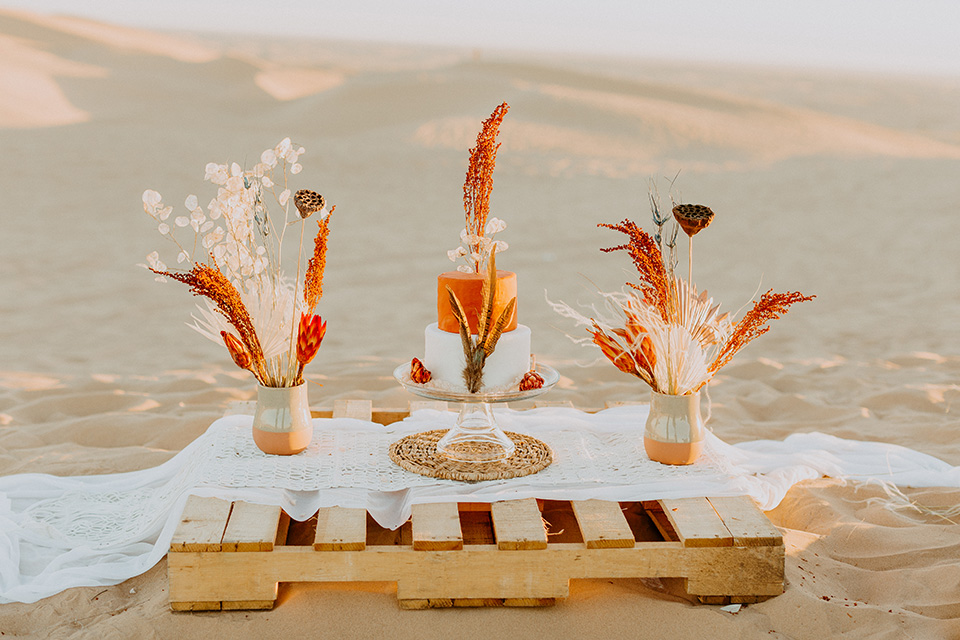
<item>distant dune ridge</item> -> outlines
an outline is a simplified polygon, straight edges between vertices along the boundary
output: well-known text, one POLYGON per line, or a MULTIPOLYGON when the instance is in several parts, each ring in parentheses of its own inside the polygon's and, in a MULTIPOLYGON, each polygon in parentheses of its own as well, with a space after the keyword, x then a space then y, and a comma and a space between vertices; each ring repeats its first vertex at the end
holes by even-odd
MULTIPOLYGON (((631 218, 649 230, 648 183, 654 180, 667 203, 672 178, 679 200, 710 205, 717 217, 697 238, 696 283, 732 313, 766 288, 818 296, 789 313, 725 367, 709 388, 710 428, 730 443, 812 432, 905 445, 959 465, 960 350, 955 323, 960 314, 960 80, 886 77, 624 60, 510 55, 485 51, 206 34, 170 34, 0 9, 0 239, 0 473, 83 475, 139 470, 161 464, 198 437, 234 401, 255 398, 254 380, 232 364, 226 351, 187 328, 194 301, 188 292, 135 266, 154 249, 173 267, 177 254, 142 210, 141 193, 156 188, 181 216, 188 194, 206 206, 217 187, 202 182, 206 162, 237 162, 249 167, 286 135, 307 149, 289 186, 316 190, 336 206, 319 312, 330 326, 317 359, 306 369, 312 405, 329 409, 338 398, 370 398, 375 406, 404 408, 412 398, 390 376, 395 367, 423 353, 423 327, 435 318, 436 274, 451 268, 445 253, 460 241, 464 171, 480 122, 503 100, 512 107, 502 127, 491 213, 509 223, 502 237, 511 247, 496 263, 518 273, 520 318, 532 329, 536 360, 556 367, 563 377, 546 399, 594 409, 615 401, 648 401, 647 392, 593 351, 568 340, 586 336, 550 310, 543 296, 584 307, 635 277, 628 258, 599 252, 621 240, 595 224, 631 218)), ((31 605, 0 605, 0 630, 7 638, 266 638, 312 631, 325 637, 619 637, 643 628, 660 638, 960 638, 959 528, 957 489, 894 489, 826 478, 796 486, 769 516, 785 535, 787 590, 784 596, 731 613, 686 602, 667 581, 573 581, 570 598, 549 611, 482 610, 399 612, 392 583, 282 587, 277 611, 175 615, 169 612, 165 562, 117 586, 73 589, 31 605)))
MULTIPOLYGON (((643 175, 652 173, 675 151, 695 147, 708 159, 684 162, 688 168, 707 168, 715 157, 717 168, 727 169, 812 155, 859 156, 886 156, 904 158, 960 158, 960 146, 859 120, 717 91, 688 88, 682 92, 652 83, 604 81, 573 76, 570 84, 557 84, 555 71, 530 65, 491 65, 484 73, 498 73, 517 88, 543 97, 539 110, 525 117, 521 114, 505 125, 514 129, 509 143, 516 151, 542 154, 563 153, 593 172, 605 171, 618 175, 643 175)), ((103 62, 127 65, 126 53, 157 56, 200 66, 232 54, 216 41, 174 36, 69 17, 2 11, 6 21, 42 27, 48 41, 4 38, 0 43, 6 59, 0 82, 0 127, 31 127, 69 124, 97 117, 73 106, 58 88, 57 77, 102 79, 110 77, 110 66, 98 67, 67 61, 50 52, 63 37, 74 36, 114 53, 103 62)), ((238 58, 257 68, 254 85, 279 101, 296 100, 341 86, 348 79, 348 71, 279 63, 244 54, 238 58)), ((470 145, 474 120, 469 117, 453 116, 425 121, 416 130, 412 139, 423 146, 461 149, 470 145)), ((430 83, 443 83, 460 73, 459 65, 430 72, 430 83)))

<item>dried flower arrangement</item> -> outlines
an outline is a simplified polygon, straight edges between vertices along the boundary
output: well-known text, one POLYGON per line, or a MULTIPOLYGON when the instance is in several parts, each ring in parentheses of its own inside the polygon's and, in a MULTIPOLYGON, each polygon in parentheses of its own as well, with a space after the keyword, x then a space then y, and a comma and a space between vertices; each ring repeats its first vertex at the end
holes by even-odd
POLYGON ((501 312, 497 320, 493 321, 494 302, 496 298, 497 280, 495 261, 495 247, 491 247, 488 262, 488 274, 483 284, 482 304, 478 318, 478 333, 476 338, 472 338, 466 312, 452 289, 446 287, 454 314, 460 326, 460 332, 466 363, 463 372, 463 378, 468 391, 475 394, 482 388, 483 368, 487 357, 491 355, 510 318, 516 303, 516 298, 511 298, 501 312))
POLYGON ((458 271, 481 273, 486 257, 494 249, 501 253, 509 247, 506 242, 494 240, 494 236, 506 228, 506 223, 498 218, 489 218, 489 201, 493 186, 493 173, 500 144, 496 141, 501 123, 510 107, 504 102, 495 109, 483 123, 474 147, 470 149, 470 158, 463 190, 463 200, 466 224, 460 235, 461 245, 446 253, 453 263, 463 258, 465 263, 458 266, 458 271))
POLYGON ((599 293, 618 319, 610 320, 586 317, 564 303, 550 303, 556 312, 586 326, 590 339, 617 368, 641 379, 659 394, 682 395, 696 393, 747 344, 769 330, 768 321, 779 318, 795 303, 814 299, 798 292, 776 293, 768 290, 736 324, 727 313, 721 314, 706 291, 698 292, 692 281, 692 240, 694 235, 709 226, 715 215, 705 205, 673 204, 673 228, 663 233, 671 217, 661 212, 659 196, 652 188, 650 198, 656 234, 651 236, 630 220, 597 226, 622 232, 629 238, 625 244, 600 250, 604 252, 627 251, 637 271, 640 284, 629 283, 622 292, 599 293), (689 237, 689 267, 687 281, 676 274, 676 237, 679 228, 689 237))
POLYGON ((207 163, 205 179, 219 188, 204 212, 194 194, 186 197, 185 205, 191 215, 174 218, 175 227, 193 227, 193 242, 180 243, 168 221, 173 209, 163 203, 160 193, 148 189, 143 194, 144 211, 157 222, 159 233, 178 247, 177 264, 190 263, 188 271, 170 271, 155 251, 148 255, 145 266, 162 280, 169 278, 187 285, 193 294, 204 298, 191 326, 208 339, 224 344, 238 368, 249 370, 263 387, 293 387, 304 383, 303 368, 313 360, 325 335, 326 323, 315 311, 321 297, 332 208, 327 212, 323 196, 313 191, 299 190, 292 196, 287 177, 303 170, 298 157, 305 152, 286 138, 275 147, 262 152, 259 163, 246 171, 237 164, 207 163), (281 263, 284 240, 288 227, 300 223, 295 279, 287 278, 281 263), (306 218, 318 213, 318 227, 300 290, 306 218), (270 195, 283 213, 272 213, 264 198, 270 195), (282 175, 278 185, 274 173, 279 171, 282 175), (291 214, 291 200, 298 214, 291 214))

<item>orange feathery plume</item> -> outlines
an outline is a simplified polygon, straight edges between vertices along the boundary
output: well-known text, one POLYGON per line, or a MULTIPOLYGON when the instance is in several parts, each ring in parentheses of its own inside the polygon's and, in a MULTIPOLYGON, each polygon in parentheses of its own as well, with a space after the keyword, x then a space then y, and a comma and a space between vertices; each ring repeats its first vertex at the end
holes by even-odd
MULTIPOLYGON (((496 141, 501 123, 509 108, 508 104, 504 102, 495 109, 489 118, 484 121, 477 138, 475 147, 470 150, 470 158, 463 190, 463 199, 467 233, 478 237, 483 236, 489 212, 489 200, 493 185, 493 173, 495 166, 497 152, 500 146, 496 141)), ((472 246, 471 250, 476 253, 477 247, 472 246)), ((479 272, 479 263, 475 269, 479 272)))
POLYGON ((761 297, 736 325, 731 335, 715 359, 708 367, 709 372, 715 372, 727 364, 737 352, 754 339, 767 332, 770 327, 766 324, 771 320, 780 318, 793 303, 812 300, 815 296, 805 296, 798 292, 772 293, 772 289, 764 293, 761 297))
POLYGON ((238 332, 240 340, 251 358, 251 369, 262 384, 267 378, 264 366, 264 355, 250 316, 243 303, 240 294, 230 281, 216 266, 212 267, 201 263, 195 263, 189 272, 170 272, 151 269, 155 273, 169 277, 190 287, 191 293, 208 298, 216 305, 217 309, 238 332))
POLYGON ((601 223, 597 226, 619 231, 630 237, 628 243, 614 247, 601 249, 604 253, 622 250, 626 250, 634 263, 641 281, 640 285, 626 283, 630 286, 642 292, 646 302, 658 310, 665 322, 669 321, 668 300, 668 278, 659 246, 655 240, 632 221, 626 219, 617 225, 601 223))
POLYGON ((308 263, 304 281, 304 300, 311 314, 322 296, 322 288, 326 259, 326 255, 329 232, 329 221, 336 206, 333 206, 327 216, 318 222, 319 227, 314 242, 314 252, 308 263))

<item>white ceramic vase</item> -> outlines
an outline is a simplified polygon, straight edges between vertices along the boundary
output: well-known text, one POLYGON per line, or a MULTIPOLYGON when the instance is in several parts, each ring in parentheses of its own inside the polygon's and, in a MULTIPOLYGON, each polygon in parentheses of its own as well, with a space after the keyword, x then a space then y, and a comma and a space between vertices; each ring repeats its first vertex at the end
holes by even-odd
POLYGON ((292 387, 266 387, 258 384, 258 393, 253 425, 253 438, 258 447, 267 454, 282 455, 292 455, 303 451, 310 443, 313 433, 312 420, 308 402, 306 383, 292 387))
POLYGON ((684 395, 666 395, 651 390, 650 410, 645 429, 644 444, 649 459, 665 464, 676 465, 685 465, 694 463, 702 452, 705 428, 700 411, 700 392, 684 395))

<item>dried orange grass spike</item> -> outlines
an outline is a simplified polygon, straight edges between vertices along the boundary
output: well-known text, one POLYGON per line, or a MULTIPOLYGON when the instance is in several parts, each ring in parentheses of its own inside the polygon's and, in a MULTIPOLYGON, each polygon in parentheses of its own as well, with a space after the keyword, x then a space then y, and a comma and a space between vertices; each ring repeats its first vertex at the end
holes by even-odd
POLYGON ((489 200, 493 184, 493 173, 495 166, 497 152, 500 146, 496 141, 500 125, 509 108, 505 101, 495 109, 489 118, 484 121, 474 148, 470 149, 470 159, 463 190, 463 198, 466 221, 466 229, 470 235, 483 236, 489 212, 489 200))
POLYGON ((308 263, 304 281, 304 299, 308 310, 312 313, 322 296, 322 288, 326 259, 326 255, 329 232, 329 221, 336 207, 334 206, 326 217, 318 222, 319 227, 314 242, 314 252, 308 263))
POLYGON ((659 246, 655 240, 632 221, 626 219, 617 225, 602 223, 597 226, 622 232, 629 237, 628 243, 614 247, 601 249, 604 253, 622 250, 627 251, 635 266, 641 281, 640 286, 631 283, 627 284, 643 293, 645 301, 658 310, 664 321, 669 321, 668 301, 669 293, 668 277, 659 246))
POLYGON ((811 300, 816 296, 805 296, 798 292, 772 293, 772 289, 764 293, 759 300, 755 302, 753 307, 737 324, 733 332, 716 358, 708 367, 709 373, 714 373, 728 363, 736 353, 754 339, 767 332, 770 328, 767 323, 771 320, 780 318, 794 303, 811 300))
POLYGON ((266 379, 264 367, 265 361, 262 349, 250 316, 237 290, 229 280, 216 266, 212 267, 201 263, 195 263, 189 272, 181 272, 153 271, 189 286, 192 294, 210 299, 216 305, 217 309, 237 331, 243 344, 252 358, 251 367, 261 381, 266 379))

